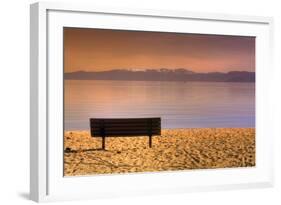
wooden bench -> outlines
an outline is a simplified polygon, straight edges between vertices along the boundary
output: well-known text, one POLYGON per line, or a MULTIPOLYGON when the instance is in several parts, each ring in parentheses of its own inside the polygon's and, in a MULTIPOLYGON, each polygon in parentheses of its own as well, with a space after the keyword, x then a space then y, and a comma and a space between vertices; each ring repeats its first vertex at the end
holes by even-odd
POLYGON ((111 119, 95 118, 91 118, 90 121, 91 136, 94 137, 102 137, 102 147, 103 151, 105 148, 105 137, 110 137, 133 136, 149 136, 149 146, 151 149, 152 145, 152 136, 155 135, 161 135, 161 118, 123 118, 117 119, 115 118, 111 119))

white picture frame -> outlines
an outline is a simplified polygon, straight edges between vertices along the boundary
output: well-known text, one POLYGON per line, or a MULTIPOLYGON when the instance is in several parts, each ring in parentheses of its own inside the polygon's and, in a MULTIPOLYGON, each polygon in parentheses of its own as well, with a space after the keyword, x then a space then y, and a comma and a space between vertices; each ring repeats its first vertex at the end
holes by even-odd
POLYGON ((269 17, 248 16, 178 11, 167 11, 112 8, 98 8, 93 5, 62 3, 53 3, 40 2, 31 5, 30 16, 30 75, 31 79, 30 88, 30 115, 31 119, 30 136, 30 199, 38 202, 45 201, 83 199, 92 199, 104 197, 126 196, 135 195, 185 192, 260 187, 273 187, 273 132, 271 128, 272 110, 267 108, 272 107, 268 97, 271 86, 271 79, 273 71, 272 61, 273 19, 269 17), (201 33, 233 35, 248 35, 256 37, 256 160, 256 166, 252 168, 244 168, 201 170, 155 173, 142 173, 119 175, 109 175, 74 177, 63 177, 63 163, 62 108, 62 77, 63 73, 62 42, 62 30, 63 26, 77 27, 156 31, 201 33))

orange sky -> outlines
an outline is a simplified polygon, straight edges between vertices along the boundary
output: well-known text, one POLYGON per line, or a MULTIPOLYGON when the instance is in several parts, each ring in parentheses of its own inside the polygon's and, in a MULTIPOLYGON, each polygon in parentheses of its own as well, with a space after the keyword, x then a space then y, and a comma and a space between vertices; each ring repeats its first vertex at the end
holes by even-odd
POLYGON ((255 37, 228 36, 172 33, 152 32, 129 31, 94 29, 64 28, 64 66, 65 72, 70 72, 82 70, 87 71, 99 71, 117 69, 134 69, 185 68, 197 72, 215 72, 213 71, 225 72, 235 70, 255 71, 255 37))

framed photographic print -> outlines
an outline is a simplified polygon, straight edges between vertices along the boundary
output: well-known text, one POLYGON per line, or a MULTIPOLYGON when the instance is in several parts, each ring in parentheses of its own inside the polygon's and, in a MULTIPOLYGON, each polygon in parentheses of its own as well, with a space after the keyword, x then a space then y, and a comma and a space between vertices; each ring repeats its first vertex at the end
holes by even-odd
POLYGON ((233 15, 196 13, 181 11, 166 11, 100 8, 91 5, 47 3, 31 4, 31 148, 30 152, 31 168, 30 198, 35 201, 64 200, 165 193, 259 187, 267 187, 272 186, 273 181, 271 112, 268 98, 272 73, 271 59, 272 35, 272 19, 268 17, 238 16, 233 15))

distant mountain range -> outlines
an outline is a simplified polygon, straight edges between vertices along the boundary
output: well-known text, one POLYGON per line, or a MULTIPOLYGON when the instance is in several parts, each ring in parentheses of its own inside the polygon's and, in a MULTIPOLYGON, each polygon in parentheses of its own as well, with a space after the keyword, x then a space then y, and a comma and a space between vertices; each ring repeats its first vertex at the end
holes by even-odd
POLYGON ((232 71, 225 73, 220 72, 200 73, 195 72, 185 69, 168 69, 162 68, 164 69, 160 69, 154 70, 156 69, 136 70, 126 70, 120 69, 105 71, 94 72, 80 71, 68 73, 64 73, 64 79, 82 80, 115 80, 138 81, 181 81, 185 82, 194 81, 219 82, 255 82, 255 72, 239 71, 232 71))

